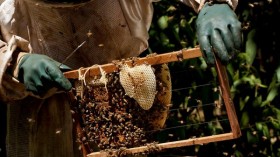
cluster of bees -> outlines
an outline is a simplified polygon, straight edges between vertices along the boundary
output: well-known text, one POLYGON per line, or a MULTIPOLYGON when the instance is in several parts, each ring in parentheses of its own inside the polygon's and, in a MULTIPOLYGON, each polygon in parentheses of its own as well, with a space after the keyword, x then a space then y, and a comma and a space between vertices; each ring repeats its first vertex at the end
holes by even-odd
MULTIPOLYGON (((119 72, 115 72, 106 74, 107 84, 89 84, 83 87, 83 95, 76 95, 77 102, 75 108, 76 112, 81 116, 81 124, 84 136, 77 140, 89 144, 91 148, 95 148, 98 150, 104 150, 128 148, 136 147, 145 145, 155 142, 154 135, 156 131, 155 120, 161 118, 159 114, 163 111, 165 112, 168 109, 161 106, 163 105, 156 99, 152 108, 147 111, 142 109, 134 99, 125 94, 125 92, 119 80, 119 72)), ((158 88, 162 88, 162 82, 158 79, 157 82, 158 88)), ((157 89, 159 91, 163 89, 157 89)))

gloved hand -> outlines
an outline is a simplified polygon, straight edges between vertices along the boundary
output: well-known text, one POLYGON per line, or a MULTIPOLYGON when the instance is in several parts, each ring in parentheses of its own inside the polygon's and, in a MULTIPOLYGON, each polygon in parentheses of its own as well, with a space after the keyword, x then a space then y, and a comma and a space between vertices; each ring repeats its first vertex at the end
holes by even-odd
MULTIPOLYGON (((37 54, 24 54, 18 65, 18 78, 20 82, 24 83, 24 86, 25 84, 27 90, 32 92, 35 94, 39 95, 44 94, 50 89, 53 87, 67 91, 71 89, 72 86, 70 82, 67 78, 65 78, 62 72, 59 67, 60 63, 56 61, 45 55, 37 54)), ((61 68, 66 69, 71 69, 65 65, 62 65, 61 68)))
POLYGON ((203 56, 208 64, 213 65, 215 62, 215 55, 219 58, 223 64, 228 64, 240 50, 241 44, 241 24, 233 10, 226 4, 210 4, 206 3, 199 13, 196 21, 196 25, 199 45, 202 52, 203 56))

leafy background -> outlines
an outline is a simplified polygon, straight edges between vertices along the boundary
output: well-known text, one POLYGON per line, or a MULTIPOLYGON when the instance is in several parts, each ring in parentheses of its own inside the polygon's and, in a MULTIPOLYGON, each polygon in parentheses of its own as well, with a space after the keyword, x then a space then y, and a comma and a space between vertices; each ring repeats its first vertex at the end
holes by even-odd
MULTIPOLYGON (((280 156, 280 97, 278 96, 280 79, 279 48, 279 28, 279 24, 280 2, 276 0, 249 0, 245 1, 239 1, 238 7, 235 11, 239 19, 242 23, 243 33, 243 45, 241 51, 234 61, 227 65, 228 75, 230 82, 232 96, 235 106, 242 133, 241 137, 237 139, 212 143, 200 146, 190 146, 177 149, 171 149, 160 154, 154 154, 151 156, 234 156, 238 157, 249 156, 255 156, 259 157, 266 156, 275 157, 280 156)), ((150 30, 149 49, 143 55, 156 52, 158 53, 169 52, 185 48, 191 48, 197 45, 195 22, 197 15, 192 9, 180 3, 176 0, 163 0, 159 3, 154 3, 155 12, 153 22, 150 30)), ((196 78, 187 85, 197 85, 205 83, 211 78, 215 80, 215 73, 209 69, 202 58, 199 58, 179 65, 170 63, 170 71, 178 71, 188 69, 188 78, 196 78)), ((181 93, 173 94, 174 100, 173 105, 177 105, 190 103, 181 93)), ((181 76, 176 74, 176 77, 172 77, 173 87, 183 86, 180 82, 181 76)), ((178 119, 188 119, 188 113, 175 114, 178 119)), ((212 133, 219 133, 219 127, 211 125, 212 133)), ((206 91, 211 93, 207 87, 203 92, 199 91, 201 95, 206 91)), ((184 94, 188 93, 194 95, 192 90, 187 90, 184 94)), ((206 98, 211 99, 216 96, 214 94, 206 98)), ((182 130, 178 130, 174 133, 179 135, 182 130)), ((188 132, 192 133, 193 128, 189 128, 188 132)), ((213 101, 205 99, 204 102, 213 101)))

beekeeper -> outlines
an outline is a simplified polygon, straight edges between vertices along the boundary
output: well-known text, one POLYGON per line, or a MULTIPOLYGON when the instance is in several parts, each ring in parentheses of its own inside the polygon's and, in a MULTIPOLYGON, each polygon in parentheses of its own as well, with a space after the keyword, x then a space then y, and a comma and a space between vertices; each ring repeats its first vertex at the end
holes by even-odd
MULTIPOLYGON (((73 137, 72 126, 72 119, 69 104, 69 100, 65 91, 69 91, 73 85, 65 78, 62 72, 64 70, 90 66, 94 64, 103 64, 118 59, 136 56, 148 48, 148 31, 152 20, 153 10, 152 3, 159 0, 0 0, 0 24, 1 28, 0 71, 0 105, 7 105, 7 126, 6 143, 7 157, 14 157, 22 156, 31 157, 68 157, 79 156, 79 147, 73 137), (74 54, 70 55, 78 46, 79 48, 74 54)), ((228 63, 237 53, 241 45, 241 25, 234 11, 237 5, 237 0, 219 0, 215 1, 195 0, 180 0, 185 4, 192 7, 199 14, 196 22, 198 39, 204 57, 209 64, 214 64, 214 56, 213 49, 223 63, 228 63)))

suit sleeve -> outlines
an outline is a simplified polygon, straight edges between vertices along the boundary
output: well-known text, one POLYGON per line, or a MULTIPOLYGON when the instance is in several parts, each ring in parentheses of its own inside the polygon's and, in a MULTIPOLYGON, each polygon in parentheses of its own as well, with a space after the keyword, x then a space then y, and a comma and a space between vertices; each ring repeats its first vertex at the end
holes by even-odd
POLYGON ((179 1, 191 7, 197 12, 199 12, 199 10, 203 7, 206 2, 216 3, 215 2, 221 3, 225 2, 223 3, 228 3, 234 11, 236 9, 238 2, 238 0, 181 0, 179 1))

